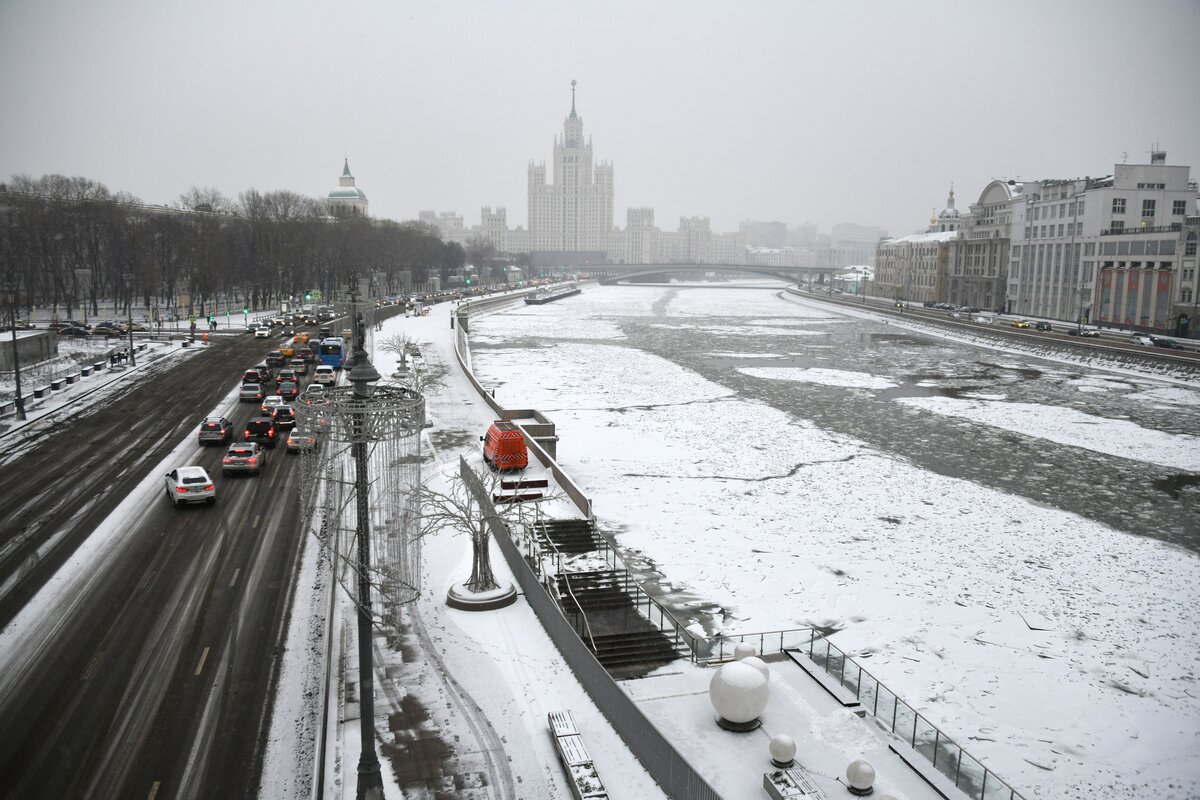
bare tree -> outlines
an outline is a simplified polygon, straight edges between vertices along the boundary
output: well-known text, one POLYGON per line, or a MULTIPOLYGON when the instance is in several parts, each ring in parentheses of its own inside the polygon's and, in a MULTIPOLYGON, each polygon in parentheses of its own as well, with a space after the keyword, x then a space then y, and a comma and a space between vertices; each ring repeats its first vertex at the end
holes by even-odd
MULTIPOLYGON (((472 593, 486 592, 499 588, 491 570, 489 520, 498 520, 507 527, 512 525, 522 515, 521 502, 488 502, 505 495, 502 485, 506 478, 515 480, 515 476, 489 470, 479 471, 469 468, 482 487, 481 493, 473 492, 462 477, 456 475, 448 478, 448 491, 440 492, 424 486, 417 490, 421 511, 420 532, 424 535, 447 529, 468 534, 472 543, 472 573, 465 586, 472 593)), ((553 500, 558 496, 553 494, 539 500, 553 500)))
POLYGON ((399 333, 377 340, 377 348, 384 352, 388 352, 397 356, 399 360, 396 378, 400 383, 411 391, 424 395, 443 384, 446 372, 445 367, 441 365, 431 366, 426 363, 417 344, 406 333, 399 333))

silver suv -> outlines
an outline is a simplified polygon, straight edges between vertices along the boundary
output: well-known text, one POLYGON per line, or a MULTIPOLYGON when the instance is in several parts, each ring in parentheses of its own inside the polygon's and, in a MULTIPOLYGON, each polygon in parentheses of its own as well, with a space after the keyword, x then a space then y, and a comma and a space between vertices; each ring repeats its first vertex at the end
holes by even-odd
POLYGON ((201 445, 212 443, 224 444, 230 442, 233 436, 232 422, 223 417, 208 417, 201 423, 198 434, 198 440, 201 445))

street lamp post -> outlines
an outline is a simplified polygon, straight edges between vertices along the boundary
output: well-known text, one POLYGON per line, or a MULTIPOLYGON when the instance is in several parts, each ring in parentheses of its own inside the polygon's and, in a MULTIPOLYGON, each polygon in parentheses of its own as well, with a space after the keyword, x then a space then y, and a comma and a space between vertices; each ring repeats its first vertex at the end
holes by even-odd
POLYGON ((364 350, 359 350, 354 357, 355 364, 347 377, 353 388, 356 406, 352 416, 352 448, 355 465, 356 533, 358 540, 358 583, 357 616, 359 675, 361 751, 358 769, 356 796, 359 800, 381 800, 383 796, 381 769, 375 749, 372 646, 373 622, 371 609, 370 554, 370 524, 368 500, 368 453, 367 406, 381 377, 364 350))
POLYGON ((128 332, 130 367, 136 367, 136 361, 134 351, 132 321, 132 295, 130 289, 132 281, 132 273, 126 271, 123 275, 124 283, 126 288, 128 317, 127 334, 128 332))
POLYGON ((10 291, 10 306, 12 329, 12 346, 14 366, 15 386, 15 405, 17 417, 21 420, 27 420, 21 389, 19 355, 17 339, 17 301, 19 286, 19 278, 15 275, 8 277, 6 288, 10 291))

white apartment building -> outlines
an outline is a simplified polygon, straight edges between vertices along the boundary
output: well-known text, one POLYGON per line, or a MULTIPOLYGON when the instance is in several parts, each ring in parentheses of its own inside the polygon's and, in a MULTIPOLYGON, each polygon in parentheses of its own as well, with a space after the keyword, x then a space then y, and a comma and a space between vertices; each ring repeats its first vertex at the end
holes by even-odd
POLYGON ((465 227, 462 215, 451 212, 437 212, 430 210, 419 211, 418 221, 437 228, 442 239, 447 243, 453 242, 463 245, 467 239, 469 232, 465 227))
POLYGON ((1007 290, 1008 309, 1013 313, 1056 319, 1087 321, 1143 329, 1172 330, 1174 307, 1181 295, 1181 263, 1184 222, 1196 209, 1196 185, 1189 181, 1189 167, 1166 165, 1166 153, 1154 152, 1148 165, 1117 164, 1112 175, 1095 179, 1047 180, 1025 185, 1022 197, 1014 198, 1007 290))
MULTIPOLYGON (((852 265, 870 265, 874 260, 876 246, 888 236, 884 229, 874 226, 867 226, 850 223, 840 223, 832 226, 826 266, 837 269, 848 267, 852 265)), ((951 191, 951 206, 953 195, 951 191)))

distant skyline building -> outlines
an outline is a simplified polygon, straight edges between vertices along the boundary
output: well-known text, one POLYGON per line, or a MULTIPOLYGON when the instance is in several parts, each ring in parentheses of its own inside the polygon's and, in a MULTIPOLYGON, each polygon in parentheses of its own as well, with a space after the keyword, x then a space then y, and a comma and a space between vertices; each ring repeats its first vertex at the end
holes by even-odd
POLYGON ((344 170, 339 179, 339 186, 328 193, 327 200, 335 213, 343 210, 366 217, 368 213, 368 200, 365 194, 355 186, 355 179, 350 171, 347 157, 344 163, 344 170))
POLYGON ((678 231, 664 231, 656 225, 653 207, 628 207, 624 230, 614 224, 615 191, 614 168, 610 161, 595 161, 592 141, 584 135, 583 118, 577 113, 576 82, 572 81, 571 107, 560 134, 555 136, 549 173, 545 161, 530 161, 527 173, 528 229, 508 227, 505 207, 482 207, 480 224, 467 228, 458 212, 420 211, 418 220, 437 228, 444 240, 465 245, 476 238, 489 240, 499 253, 529 254, 532 266, 585 266, 590 263, 718 263, 841 268, 873 261, 875 244, 887 233, 882 228, 844 223, 834 226, 834 235, 822 234, 809 222, 790 230, 785 223, 745 221, 738 233, 713 232, 709 216, 681 216, 678 231), (748 240, 761 246, 751 249, 747 247, 748 240))
POLYGON ((592 141, 584 139, 583 120, 576 112, 576 81, 571 80, 571 111, 564 121, 562 136, 554 140, 551 182, 547 182, 545 162, 529 163, 527 184, 528 204, 529 247, 538 260, 547 263, 584 263, 590 258, 602 260, 610 247, 610 235, 613 229, 614 177, 612 163, 605 161, 594 163, 592 141))

